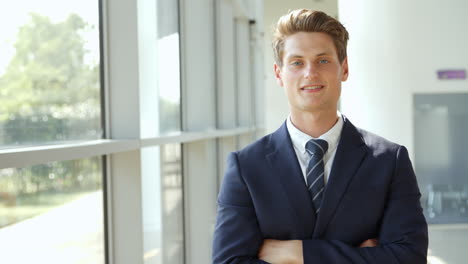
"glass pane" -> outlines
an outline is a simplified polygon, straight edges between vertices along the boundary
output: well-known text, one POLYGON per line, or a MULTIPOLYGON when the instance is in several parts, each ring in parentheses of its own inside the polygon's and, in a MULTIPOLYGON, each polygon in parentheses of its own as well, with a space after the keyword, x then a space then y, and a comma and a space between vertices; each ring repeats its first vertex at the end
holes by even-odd
POLYGON ((71 140, 97 139, 102 137, 100 102, 99 49, 99 24, 98 1, 94 0, 73 1, 47 0, 36 1, 26 0, 18 0, 9 4, 8 8, 0 8, 0 81, 0 144, 3 148, 20 145, 71 140))
POLYGON ((28 264, 33 263, 64 264, 87 264, 104 263, 104 232, 102 181, 102 158, 96 157, 90 159, 56 162, 24 168, 0 169, 0 242, 1 254, 0 259, 2 263, 28 264))
POLYGON ((181 164, 181 144, 169 144, 159 147, 153 147, 142 149, 143 220, 144 236, 144 256, 145 264, 182 264, 184 260, 183 211, 183 198, 181 164))
POLYGON ((179 26, 178 1, 167 0, 157 1, 158 45, 158 76, 159 98, 159 114, 160 132, 163 133, 171 132, 180 130, 180 66, 179 43, 179 26))
POLYGON ((424 194, 423 199, 426 216, 431 223, 451 223, 468 222, 468 142, 465 137, 468 133, 468 109, 465 104, 468 100, 468 94, 439 94, 435 95, 415 95, 415 167, 418 174, 421 190, 424 194))
POLYGON ((465 104, 468 100, 468 94, 419 94, 414 96, 414 117, 415 167, 422 194, 422 203, 429 226, 429 259, 434 263, 466 263, 462 250, 468 241, 468 142, 465 137, 468 133, 468 109, 465 104))

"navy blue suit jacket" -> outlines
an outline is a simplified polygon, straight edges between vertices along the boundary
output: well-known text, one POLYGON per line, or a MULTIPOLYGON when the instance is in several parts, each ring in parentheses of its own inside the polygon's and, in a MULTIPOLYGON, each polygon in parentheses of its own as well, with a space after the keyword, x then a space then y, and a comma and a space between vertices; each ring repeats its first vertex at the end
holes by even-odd
POLYGON ((213 243, 213 263, 265 263, 256 257, 264 239, 291 240, 299 239, 303 241, 304 264, 387 263, 406 263, 411 264, 426 263, 428 241, 427 226, 420 204, 420 194, 412 165, 405 147, 390 142, 380 137, 355 127, 344 117, 344 126, 326 187, 320 213, 317 218, 312 208, 312 203, 285 123, 275 132, 262 138, 238 152, 231 153, 228 158, 226 171, 218 198, 217 220, 213 243), (359 244, 370 238, 377 238, 380 244, 376 247, 358 248, 359 244))

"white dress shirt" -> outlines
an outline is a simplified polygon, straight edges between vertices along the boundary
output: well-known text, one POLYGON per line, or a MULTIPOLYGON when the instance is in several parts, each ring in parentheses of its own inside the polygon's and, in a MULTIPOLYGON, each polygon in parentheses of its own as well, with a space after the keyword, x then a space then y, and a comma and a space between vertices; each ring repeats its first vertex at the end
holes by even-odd
MULTIPOLYGON (((324 156, 324 176, 325 184, 327 183, 329 178, 331 169, 336 152, 337 147, 340 139, 343 126, 344 122, 341 113, 337 112, 338 116, 338 120, 332 128, 318 138, 327 141, 328 145, 328 149, 324 156)), ((306 174, 306 170, 310 159, 310 157, 305 148, 306 144, 312 137, 308 135, 301 131, 293 125, 291 121, 290 115, 287 119, 287 128, 298 160, 302 171, 305 182, 307 184, 306 174)))

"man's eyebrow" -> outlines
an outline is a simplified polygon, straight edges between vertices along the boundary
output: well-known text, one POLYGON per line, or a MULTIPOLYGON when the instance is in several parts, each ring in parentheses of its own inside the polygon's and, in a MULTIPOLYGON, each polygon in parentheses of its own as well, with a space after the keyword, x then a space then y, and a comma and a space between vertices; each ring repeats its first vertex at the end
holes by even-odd
MULTIPOLYGON (((287 59, 296 58, 302 58, 305 56, 301 55, 295 54, 291 54, 287 56, 287 59)), ((331 54, 327 52, 323 52, 319 53, 315 55, 316 57, 325 56, 331 56, 331 54)))
POLYGON ((305 56, 295 54, 291 54, 286 57, 288 58, 302 58, 305 56))
POLYGON ((326 52, 323 52, 316 55, 318 57, 322 56, 326 56, 331 55, 326 52))

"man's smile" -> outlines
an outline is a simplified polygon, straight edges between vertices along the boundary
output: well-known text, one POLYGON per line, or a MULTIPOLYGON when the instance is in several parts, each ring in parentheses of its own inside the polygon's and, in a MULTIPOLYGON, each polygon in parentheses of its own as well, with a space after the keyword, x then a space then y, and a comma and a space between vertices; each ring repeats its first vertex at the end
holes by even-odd
POLYGON ((324 88, 324 86, 322 85, 315 84, 313 85, 308 85, 301 87, 302 92, 303 91, 310 92, 317 92, 324 88))

